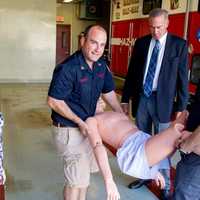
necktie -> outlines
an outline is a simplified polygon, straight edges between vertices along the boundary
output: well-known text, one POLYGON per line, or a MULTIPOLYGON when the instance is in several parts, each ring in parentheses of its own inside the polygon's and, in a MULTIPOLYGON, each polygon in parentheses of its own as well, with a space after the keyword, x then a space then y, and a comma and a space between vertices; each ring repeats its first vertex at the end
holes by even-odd
POLYGON ((150 60, 148 70, 145 81, 143 88, 145 96, 148 97, 152 94, 152 89, 154 77, 156 69, 157 61, 160 48, 160 42, 157 40, 156 40, 150 60))

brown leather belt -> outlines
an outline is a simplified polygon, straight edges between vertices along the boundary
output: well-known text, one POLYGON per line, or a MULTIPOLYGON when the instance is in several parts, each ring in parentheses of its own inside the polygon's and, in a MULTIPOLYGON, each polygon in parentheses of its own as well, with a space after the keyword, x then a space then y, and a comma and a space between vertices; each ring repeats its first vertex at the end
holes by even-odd
POLYGON ((67 126, 57 122, 53 121, 53 125, 57 127, 69 127, 67 126))

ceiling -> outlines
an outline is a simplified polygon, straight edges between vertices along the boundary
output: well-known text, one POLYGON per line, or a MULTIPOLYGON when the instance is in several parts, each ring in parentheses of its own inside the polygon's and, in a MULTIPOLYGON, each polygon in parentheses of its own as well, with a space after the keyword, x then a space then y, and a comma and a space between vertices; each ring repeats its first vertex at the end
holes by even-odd
MULTIPOLYGON (((59 3, 64 3, 66 2, 62 2, 65 0, 56 0, 58 4, 59 3)), ((71 0, 75 3, 80 2, 84 0, 71 0)))

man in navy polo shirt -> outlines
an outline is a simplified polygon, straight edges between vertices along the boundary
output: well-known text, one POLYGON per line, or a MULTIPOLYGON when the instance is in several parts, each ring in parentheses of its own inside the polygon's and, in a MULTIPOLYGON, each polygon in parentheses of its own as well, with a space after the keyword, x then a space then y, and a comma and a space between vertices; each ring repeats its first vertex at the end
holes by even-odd
MULTIPOLYGON (((111 73, 107 67, 106 62, 101 58, 107 41, 107 35, 105 29, 98 25, 92 25, 86 29, 81 50, 76 52, 62 63, 57 66, 54 71, 48 94, 48 104, 52 110, 53 130, 53 134, 58 152, 62 156, 63 160, 65 182, 64 191, 64 200, 85 200, 87 188, 89 186, 90 172, 99 171, 93 153, 93 151, 86 136, 88 127, 85 121, 89 116, 94 116, 97 102, 101 94, 101 92, 104 99, 114 111, 122 112, 121 108, 114 91, 114 85, 111 73)), ((109 176, 109 180, 103 180, 106 182, 113 178, 109 176)))

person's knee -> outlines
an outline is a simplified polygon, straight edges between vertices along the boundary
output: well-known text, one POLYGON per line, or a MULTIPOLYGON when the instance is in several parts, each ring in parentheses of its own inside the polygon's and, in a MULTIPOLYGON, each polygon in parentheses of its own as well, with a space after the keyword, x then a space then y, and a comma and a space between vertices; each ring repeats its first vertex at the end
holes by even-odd
POLYGON ((87 187, 71 187, 66 185, 65 184, 63 193, 64 199, 65 200, 77 200, 75 199, 85 200, 86 197, 87 187))
POLYGON ((85 200, 86 198, 87 188, 81 188, 80 192, 79 197, 80 200, 85 200))

